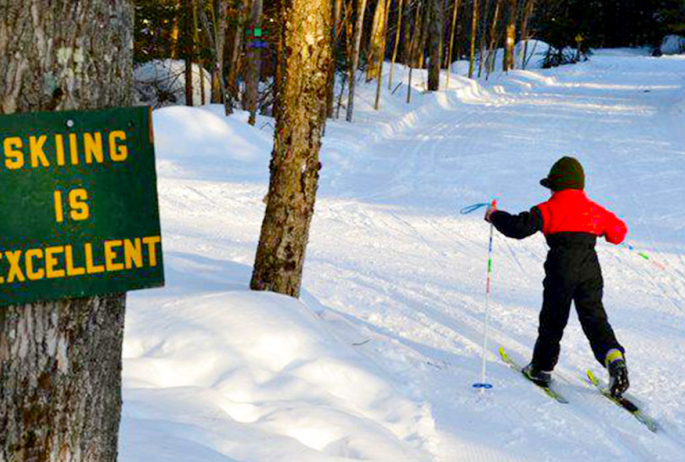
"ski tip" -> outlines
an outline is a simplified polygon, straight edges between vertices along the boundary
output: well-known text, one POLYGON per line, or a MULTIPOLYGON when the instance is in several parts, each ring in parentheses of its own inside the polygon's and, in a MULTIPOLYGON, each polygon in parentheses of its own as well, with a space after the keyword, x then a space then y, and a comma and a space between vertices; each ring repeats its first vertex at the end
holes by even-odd
POLYGON ((596 384, 597 382, 597 380, 593 373, 591 369, 587 369, 586 371, 586 375, 589 380, 592 384, 596 384))

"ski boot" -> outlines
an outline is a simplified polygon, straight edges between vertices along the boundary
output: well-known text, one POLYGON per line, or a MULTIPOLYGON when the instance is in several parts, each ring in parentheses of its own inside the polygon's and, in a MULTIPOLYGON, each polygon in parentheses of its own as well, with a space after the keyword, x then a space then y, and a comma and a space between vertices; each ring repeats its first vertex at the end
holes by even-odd
POLYGON ((522 372, 526 377, 537 385, 543 387, 549 387, 551 380, 551 372, 542 371, 534 367, 532 363, 530 363, 522 369, 522 372))
POLYGON ((628 371, 624 355, 619 349, 612 349, 607 352, 605 360, 605 364, 609 374, 609 390, 612 397, 616 398, 620 398, 623 394, 629 388, 628 371))

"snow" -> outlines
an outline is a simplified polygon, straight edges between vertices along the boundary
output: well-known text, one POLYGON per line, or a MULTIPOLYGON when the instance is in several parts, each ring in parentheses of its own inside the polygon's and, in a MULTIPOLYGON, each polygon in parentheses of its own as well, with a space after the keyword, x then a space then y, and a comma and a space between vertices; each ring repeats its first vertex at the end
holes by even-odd
MULTIPOLYGON (((140 103, 157 107, 185 103, 185 61, 165 59, 167 60, 154 60, 137 65, 134 70, 134 79, 137 99, 140 103)), ((211 95, 211 74, 194 62, 192 68, 193 100, 193 106, 201 105, 209 102, 211 95), (204 82, 204 101, 201 86, 204 82)))
POLYGON ((523 41, 520 41, 516 44, 515 49, 516 68, 537 69, 541 69, 550 50, 550 45, 540 40, 527 40, 523 41))
MULTIPOLYGON (((267 191, 273 119, 260 117, 252 128, 243 112, 226 119, 218 106, 163 108, 154 113, 167 288, 130 293, 124 344, 124 406, 120 442, 120 461, 540 461, 680 461, 685 450, 685 404, 681 391, 685 375, 685 265, 683 185, 685 174, 685 57, 650 58, 644 50, 598 50, 589 62, 546 70, 529 69, 493 74, 487 83, 452 74, 449 89, 424 94, 426 71, 414 71, 412 102, 407 106, 405 82, 392 96, 385 90, 380 112, 372 110, 376 84, 361 85, 353 123, 330 121, 323 143, 321 181, 310 238, 301 300, 247 290, 267 191), (554 380, 570 404, 557 404, 508 368, 495 354, 501 344, 517 362, 528 361, 536 335, 546 244, 540 235, 519 242, 495 235, 487 379, 495 387, 481 396, 471 385, 480 380, 488 230, 480 212, 459 216, 461 207, 496 197, 501 207, 512 212, 525 210, 549 197, 537 182, 562 155, 574 155, 586 166, 588 195, 626 219, 630 232, 627 241, 666 269, 643 259, 626 247, 597 244, 605 281, 605 306, 620 341, 626 346, 632 385, 629 394, 664 427, 655 435, 581 381, 587 367, 605 380, 574 315, 567 327, 554 380)), ((393 87, 406 80, 406 69, 398 66, 393 87)))
POLYGON ((660 51, 665 55, 669 55, 680 54, 685 52, 685 37, 680 36, 676 35, 668 35, 664 37, 660 46, 660 51))

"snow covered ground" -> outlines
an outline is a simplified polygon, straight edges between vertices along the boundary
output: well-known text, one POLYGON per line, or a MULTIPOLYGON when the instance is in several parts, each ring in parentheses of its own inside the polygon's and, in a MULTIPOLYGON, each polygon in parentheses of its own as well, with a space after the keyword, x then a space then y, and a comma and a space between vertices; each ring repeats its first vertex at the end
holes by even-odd
POLYGON ((261 117, 255 128, 245 124, 246 114, 224 119, 219 108, 165 108, 154 113, 167 288, 130 294, 124 350, 124 406, 120 450, 120 461, 565 461, 681 461, 685 458, 685 221, 685 58, 651 58, 632 50, 602 50, 586 63, 549 70, 517 71, 478 83, 453 74, 450 89, 433 94, 420 94, 426 75, 416 72, 412 105, 404 104, 406 85, 384 98, 379 113, 371 109, 376 86, 361 87, 354 123, 329 122, 321 156, 323 167, 301 301, 247 290, 264 208, 273 121, 261 117), (663 269, 624 247, 598 244, 605 280, 605 304, 620 341, 626 346, 632 385, 629 394, 660 422, 663 431, 653 435, 627 413, 612 404, 580 380, 587 367, 604 377, 573 314, 565 335, 555 381, 571 404, 558 404, 505 366, 495 355, 500 344, 520 363, 528 360, 536 335, 546 244, 539 234, 521 242, 495 236, 488 379, 495 387, 482 396, 470 386, 479 380, 488 230, 480 212, 460 216, 460 208, 496 197, 502 209, 519 212, 549 197, 538 182, 561 155, 575 155, 586 167, 588 194, 624 218, 630 229, 629 244, 649 254, 663 269))

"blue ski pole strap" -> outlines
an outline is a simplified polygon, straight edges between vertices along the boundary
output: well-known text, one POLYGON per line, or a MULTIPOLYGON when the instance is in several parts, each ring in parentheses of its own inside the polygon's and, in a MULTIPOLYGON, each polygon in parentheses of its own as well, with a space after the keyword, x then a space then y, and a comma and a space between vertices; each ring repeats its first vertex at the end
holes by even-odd
POLYGON ((489 389, 493 388, 493 385, 488 383, 474 383, 473 386, 473 388, 478 388, 489 389))
POLYGON ((488 203, 478 203, 462 208, 460 212, 463 215, 468 214, 482 207, 486 207, 490 204, 488 203))

